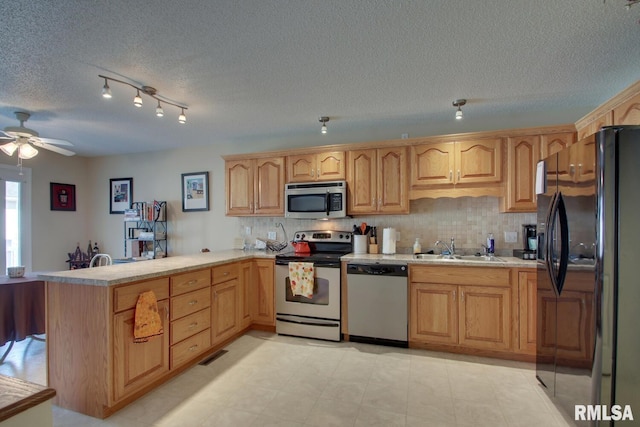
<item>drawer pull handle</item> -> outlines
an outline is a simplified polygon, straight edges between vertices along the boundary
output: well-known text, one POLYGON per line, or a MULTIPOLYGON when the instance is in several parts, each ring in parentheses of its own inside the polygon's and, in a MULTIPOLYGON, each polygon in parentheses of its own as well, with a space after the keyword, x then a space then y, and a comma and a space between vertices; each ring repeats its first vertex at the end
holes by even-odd
POLYGON ((230 273, 231 272, 227 271, 223 273, 224 276, 228 276, 230 273))
POLYGON ((190 300, 188 304, 192 306, 198 303, 198 301, 196 300, 190 300))
POLYGON ((195 351, 198 347, 197 343, 196 345, 191 346, 189 349, 190 353, 191 352, 195 351))
POLYGON ((198 326, 198 323, 196 322, 191 323, 188 327, 189 330, 190 328, 190 330, 198 326))
POLYGON ((193 285, 197 283, 197 280, 195 279, 190 280, 188 283, 187 281, 187 286, 189 286, 193 285))
POLYGON ((453 295, 453 301, 456 301, 456 292, 454 289, 453 293, 452 297, 453 295))

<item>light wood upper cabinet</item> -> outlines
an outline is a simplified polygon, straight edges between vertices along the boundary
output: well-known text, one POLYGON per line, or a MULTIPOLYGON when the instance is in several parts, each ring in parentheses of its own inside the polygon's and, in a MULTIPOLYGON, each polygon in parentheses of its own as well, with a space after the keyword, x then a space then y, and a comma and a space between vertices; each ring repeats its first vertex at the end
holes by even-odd
POLYGON ((536 211, 537 202, 535 190, 535 181, 537 164, 540 158, 540 137, 536 136, 524 136, 526 137, 508 138, 507 147, 507 166, 506 195, 503 199, 503 205, 501 210, 507 212, 514 212, 523 211, 532 212, 536 211))
POLYGON ((564 133, 560 133, 541 135, 540 138, 541 141, 540 146, 540 154, 541 160, 564 149, 570 146, 575 142, 576 134, 572 132, 568 132, 564 133))
POLYGON ((627 101, 621 104, 613 110, 613 125, 640 125, 640 94, 636 95, 627 101))
POLYGON ((271 216, 284 215, 284 197, 285 163, 283 156, 282 157, 265 158, 242 160, 233 160, 225 162, 226 177, 225 181, 226 189, 226 215, 231 216, 266 215, 271 216))
POLYGON ((495 183, 502 181, 502 138, 464 141, 417 145, 411 147, 411 188, 417 188, 434 185, 458 184, 495 183))
POLYGON ((359 150, 352 150, 347 153, 348 171, 347 179, 348 185, 348 214, 400 214, 409 212, 407 165, 407 147, 390 147, 386 148, 359 150))
POLYGON ((333 151, 320 153, 295 155, 287 156, 287 182, 325 181, 326 180, 345 180, 345 153, 342 151, 333 151))

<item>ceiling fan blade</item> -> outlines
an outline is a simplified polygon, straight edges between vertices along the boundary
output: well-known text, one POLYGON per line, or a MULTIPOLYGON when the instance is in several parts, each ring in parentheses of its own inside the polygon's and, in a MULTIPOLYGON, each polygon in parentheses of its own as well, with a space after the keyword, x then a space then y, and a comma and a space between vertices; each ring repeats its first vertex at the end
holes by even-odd
POLYGON ((34 143, 37 141, 49 144, 67 146, 72 146, 74 145, 70 142, 66 140, 49 138, 37 137, 30 137, 30 142, 34 143))
POLYGON ((58 153, 67 156, 71 156, 75 155, 75 153, 71 151, 58 147, 54 145, 50 145, 41 141, 39 138, 38 140, 34 140, 30 141, 33 145, 58 153))
POLYGON ((14 141, 16 138, 13 136, 5 132, 0 130, 0 140, 5 141, 14 141))

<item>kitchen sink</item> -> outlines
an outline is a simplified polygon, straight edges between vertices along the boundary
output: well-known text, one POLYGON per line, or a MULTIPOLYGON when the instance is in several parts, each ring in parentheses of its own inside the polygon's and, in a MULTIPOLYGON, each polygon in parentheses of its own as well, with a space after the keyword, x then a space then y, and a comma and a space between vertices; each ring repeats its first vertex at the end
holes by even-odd
POLYGON ((413 256, 416 259, 428 260, 447 261, 465 261, 488 262, 505 262, 504 260, 498 257, 494 257, 471 255, 452 255, 430 254, 417 254, 413 256))
POLYGON ((506 261, 498 257, 493 256, 493 257, 478 255, 466 255, 464 256, 457 256, 457 259, 464 261, 488 262, 506 262, 506 261))
POLYGON ((443 256, 442 255, 434 254, 427 254, 421 253, 423 254, 418 254, 414 255, 414 258, 417 259, 434 260, 439 259, 443 256))

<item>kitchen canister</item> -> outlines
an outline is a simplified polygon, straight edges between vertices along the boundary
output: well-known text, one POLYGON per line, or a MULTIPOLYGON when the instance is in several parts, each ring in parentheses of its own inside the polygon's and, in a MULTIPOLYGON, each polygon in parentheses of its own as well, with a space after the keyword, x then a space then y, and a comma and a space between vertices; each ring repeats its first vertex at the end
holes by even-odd
POLYGON ((354 254, 365 254, 367 253, 368 241, 368 236, 366 235, 353 235, 353 250, 354 254))
POLYGON ((397 234, 395 228, 383 228, 383 232, 382 253, 384 254, 391 255, 396 253, 396 242, 397 234))

